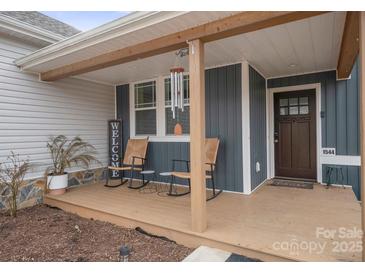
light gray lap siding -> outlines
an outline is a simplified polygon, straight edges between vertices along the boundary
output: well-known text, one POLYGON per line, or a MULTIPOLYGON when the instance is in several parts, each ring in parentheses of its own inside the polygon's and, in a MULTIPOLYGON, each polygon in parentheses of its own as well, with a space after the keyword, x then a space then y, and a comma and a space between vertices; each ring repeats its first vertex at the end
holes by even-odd
MULTIPOLYGON (((218 188, 226 190, 243 192, 242 173, 242 124, 241 101, 241 64, 237 64, 228 66, 206 70, 205 78, 206 88, 206 133, 207 137, 219 137, 221 142, 218 154, 216 173, 216 181, 218 188)), ((184 159, 188 160, 190 156, 189 143, 181 142, 150 142, 147 155, 148 159, 147 166, 159 172, 172 170, 172 159, 184 159)), ((129 106, 128 85, 117 86, 117 109, 118 117, 123 119, 124 139, 129 138, 129 106)), ((167 178, 158 177, 161 182, 167 178)), ((185 168, 181 164, 178 168, 185 168)), ((183 180, 178 183, 186 183, 183 180)))
POLYGON ((51 162, 46 145, 49 136, 61 134, 72 136, 79 135, 94 145, 98 152, 98 158, 103 164, 107 164, 108 147, 107 128, 107 120, 114 118, 114 96, 113 87, 82 80, 69 78, 51 83, 40 82, 37 75, 21 71, 14 65, 14 60, 36 50, 34 46, 29 45, 22 41, 1 36, 0 41, 0 162, 5 161, 11 150, 23 158, 29 157, 34 166, 26 177, 42 177, 46 168, 51 162))

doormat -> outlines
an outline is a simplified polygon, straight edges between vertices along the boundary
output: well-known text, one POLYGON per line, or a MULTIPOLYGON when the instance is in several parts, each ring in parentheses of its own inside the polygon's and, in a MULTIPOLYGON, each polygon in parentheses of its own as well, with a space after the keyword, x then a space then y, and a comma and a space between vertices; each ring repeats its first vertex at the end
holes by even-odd
POLYGON ((288 187, 298 188, 307 189, 313 189, 313 183, 311 182, 298 181, 290 180, 277 179, 273 179, 272 183, 269 184, 273 186, 288 187))

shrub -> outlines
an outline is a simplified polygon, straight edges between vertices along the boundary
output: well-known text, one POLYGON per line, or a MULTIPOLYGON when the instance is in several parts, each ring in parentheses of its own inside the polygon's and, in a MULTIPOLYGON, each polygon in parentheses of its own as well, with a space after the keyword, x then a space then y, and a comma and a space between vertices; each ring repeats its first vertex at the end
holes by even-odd
POLYGON ((0 190, 4 197, 8 205, 9 212, 12 217, 16 217, 17 210, 18 206, 17 204, 19 191, 21 187, 24 183, 24 178, 30 167, 29 160, 21 160, 18 154, 16 154, 12 151, 8 157, 6 162, 0 163, 0 190))

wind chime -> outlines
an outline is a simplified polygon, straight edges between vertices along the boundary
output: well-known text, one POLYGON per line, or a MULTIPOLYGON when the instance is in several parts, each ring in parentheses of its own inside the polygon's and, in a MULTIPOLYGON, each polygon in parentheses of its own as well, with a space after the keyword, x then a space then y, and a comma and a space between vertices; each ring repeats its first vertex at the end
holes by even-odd
MULTIPOLYGON (((176 54, 176 59, 181 65, 176 66, 170 70, 170 90, 171 106, 172 116, 174 120, 179 118, 179 110, 184 111, 184 69, 179 61, 181 61, 180 59, 188 54, 188 49, 180 49, 176 54)), ((182 135, 182 126, 178 120, 174 128, 174 135, 182 135)))

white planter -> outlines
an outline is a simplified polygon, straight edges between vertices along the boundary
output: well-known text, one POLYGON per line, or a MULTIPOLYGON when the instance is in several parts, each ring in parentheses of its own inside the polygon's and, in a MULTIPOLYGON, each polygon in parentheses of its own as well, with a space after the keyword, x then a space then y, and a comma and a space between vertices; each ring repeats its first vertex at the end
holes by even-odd
POLYGON ((48 189, 50 190, 50 194, 55 195, 59 195, 65 193, 66 189, 68 185, 68 175, 66 172, 66 174, 54 176, 50 175, 47 176, 47 181, 48 189))

